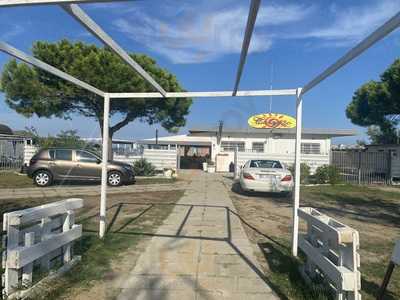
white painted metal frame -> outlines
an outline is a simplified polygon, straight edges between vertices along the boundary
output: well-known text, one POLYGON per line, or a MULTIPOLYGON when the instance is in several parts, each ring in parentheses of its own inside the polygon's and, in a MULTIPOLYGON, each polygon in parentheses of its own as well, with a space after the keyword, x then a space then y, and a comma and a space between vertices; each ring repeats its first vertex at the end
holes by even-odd
POLYGON ((258 11, 260 6, 261 0, 251 0, 250 8, 246 26, 245 35, 243 41, 241 53, 240 60, 237 72, 236 79, 232 96, 236 96, 239 86, 242 74, 246 60, 255 24, 257 17, 258 11))
POLYGON ((293 214, 292 247, 292 254, 297 256, 298 240, 298 219, 297 210, 299 206, 300 188, 300 152, 302 124, 302 96, 366 50, 397 28, 400 24, 400 13, 398 13, 325 70, 313 79, 302 88, 281 90, 241 91, 237 91, 245 62, 260 3, 260 0, 253 0, 251 4, 246 29, 239 66, 233 91, 203 92, 185 92, 177 93, 164 91, 143 69, 139 69, 137 63, 131 61, 129 55, 117 44, 91 19, 76 5, 70 5, 76 3, 111 2, 130 1, 128 0, 119 0, 115 1, 109 0, 0 0, 0 7, 36 5, 62 4, 65 9, 104 43, 112 48, 121 58, 135 69, 146 80, 159 92, 141 93, 110 93, 104 92, 57 69, 12 47, 5 43, 0 42, 0 50, 39 68, 49 72, 96 94, 104 98, 103 137, 103 156, 100 217, 100 237, 104 237, 106 225, 106 213, 107 171, 109 115, 110 101, 119 99, 136 98, 179 98, 192 97, 196 98, 209 97, 220 97, 241 96, 245 97, 264 96, 296 96, 296 113, 297 123, 296 128, 295 175, 296 173, 293 214))
POLYGON ((62 6, 66 12, 67 12, 85 27, 94 35, 102 41, 105 45, 109 47, 123 60, 145 79, 148 82, 160 93, 164 96, 166 95, 166 91, 142 68, 139 64, 130 57, 128 53, 124 50, 106 33, 102 30, 100 26, 95 23, 79 6, 75 4, 63 4, 62 6))

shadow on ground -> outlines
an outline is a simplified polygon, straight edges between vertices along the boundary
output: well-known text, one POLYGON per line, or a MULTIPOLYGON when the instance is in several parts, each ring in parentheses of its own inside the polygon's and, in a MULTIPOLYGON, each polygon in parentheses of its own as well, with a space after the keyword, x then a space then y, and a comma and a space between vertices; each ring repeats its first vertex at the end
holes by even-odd
MULTIPOLYGON (((269 279, 264 272, 257 265, 252 259, 242 252, 240 248, 236 245, 232 238, 231 227, 231 218, 236 217, 244 224, 268 240, 277 247, 286 247, 272 238, 256 229, 239 215, 228 207, 223 206, 182 204, 170 203, 155 203, 121 202, 108 207, 106 211, 113 211, 107 230, 107 235, 121 235, 134 237, 141 236, 166 238, 170 239, 165 245, 165 249, 170 251, 176 247, 177 239, 191 239, 222 242, 227 243, 258 277, 267 285, 282 299, 288 299, 280 288, 269 279), (226 235, 219 237, 196 236, 182 235, 182 230, 189 219, 191 211, 195 207, 222 209, 226 209, 226 235), (155 208, 162 206, 179 206, 186 207, 187 211, 177 229, 175 234, 165 234, 135 230, 135 223, 148 214, 155 208), (130 206, 140 206, 142 210, 128 218, 123 218, 123 209, 130 206), (124 221, 119 222, 120 219, 124 221)), ((97 222, 99 214, 94 214, 82 218, 77 222, 81 222, 85 225, 93 221, 97 222)), ((168 298, 166 294, 154 290, 154 295, 155 299, 164 299, 168 298)), ((150 284, 155 286, 160 283, 161 279, 154 275, 150 284)), ((185 278, 190 286, 196 287, 196 282, 189 278, 185 278)), ((89 233, 96 233, 99 231, 85 228, 84 232, 89 233)), ((207 299, 207 295, 204 293, 203 298, 207 299)), ((130 290, 135 289, 135 287, 127 289, 130 290)), ((201 291, 197 291, 201 294, 201 291)))

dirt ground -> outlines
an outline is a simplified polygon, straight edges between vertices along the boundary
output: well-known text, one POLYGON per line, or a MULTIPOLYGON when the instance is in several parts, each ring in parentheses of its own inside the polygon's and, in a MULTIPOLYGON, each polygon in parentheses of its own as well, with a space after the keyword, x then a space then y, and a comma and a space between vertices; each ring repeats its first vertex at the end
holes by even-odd
MULTIPOLYGON (((359 231, 362 281, 362 299, 375 299, 376 295, 385 273, 393 248, 395 240, 399 238, 400 210, 399 204, 400 192, 384 191, 378 188, 374 188, 351 186, 321 186, 317 187, 301 187, 301 206, 311 206, 349 226, 359 231)), ((271 279, 281 286, 282 292, 288 299, 301 299, 305 297, 295 291, 296 285, 295 278, 290 278, 290 270, 286 270, 277 260, 284 261, 288 264, 292 262, 290 256, 290 247, 292 219, 292 207, 290 198, 275 195, 259 193, 244 195, 240 190, 237 185, 227 181, 227 185, 233 186, 230 195, 240 215, 251 226, 245 226, 248 235, 253 243, 261 250, 258 258, 267 273, 271 274, 271 279)), ((400 299, 400 270, 396 270, 390 283, 388 292, 385 299, 400 299)))

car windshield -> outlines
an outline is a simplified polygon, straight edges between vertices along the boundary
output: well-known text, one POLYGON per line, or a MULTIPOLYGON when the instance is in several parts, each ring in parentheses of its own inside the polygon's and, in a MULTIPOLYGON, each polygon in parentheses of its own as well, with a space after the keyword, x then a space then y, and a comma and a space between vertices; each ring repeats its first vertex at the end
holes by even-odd
POLYGON ((252 160, 250 164, 250 168, 276 168, 281 169, 283 168, 280 162, 279 161, 271 160, 252 160))

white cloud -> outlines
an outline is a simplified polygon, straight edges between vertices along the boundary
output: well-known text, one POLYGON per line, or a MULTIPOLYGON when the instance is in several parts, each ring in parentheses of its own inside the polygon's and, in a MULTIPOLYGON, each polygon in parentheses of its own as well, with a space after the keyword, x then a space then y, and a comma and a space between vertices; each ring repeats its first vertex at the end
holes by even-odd
POLYGON ((13 38, 25 32, 25 28, 22 26, 18 24, 13 24, 7 31, 0 36, 1 40, 8 41, 9 41, 13 38))
MULTIPOLYGON (((131 39, 151 50, 162 55, 175 63, 200 63, 213 61, 227 54, 240 54, 249 9, 248 1, 226 0, 213 1, 207 0, 199 0, 195 2, 183 2, 179 4, 172 0, 166 0, 160 4, 153 6, 146 5, 115 9, 116 19, 113 23, 117 30, 124 33, 131 39)), ((285 2, 267 2, 260 8, 255 29, 250 47, 250 53, 263 52, 269 50, 272 45, 281 39, 300 39, 319 47, 347 47, 362 39, 400 10, 400 0, 370 0, 358 5, 332 3, 328 5, 317 4, 309 6, 301 4, 289 4, 285 2)))
MULTIPOLYGON (((179 16, 172 17, 169 15, 168 19, 151 16, 142 10, 132 9, 122 18, 117 19, 114 24, 118 30, 126 34, 133 40, 142 44, 148 48, 165 56, 175 63, 197 63, 213 61, 224 55, 240 53, 248 14, 248 6, 235 5, 231 0, 230 4, 218 8, 205 6, 200 0, 197 5, 186 6, 179 11, 179 16), (200 11, 196 11, 196 6, 200 11)), ((280 25, 301 20, 310 12, 309 8, 296 5, 281 6, 277 5, 261 6, 249 52, 260 52, 268 50, 271 46, 272 42, 271 36, 262 32, 264 27, 280 25)))
POLYGON ((359 6, 348 7, 345 9, 341 9, 336 6, 331 6, 330 11, 334 16, 334 20, 330 25, 314 29, 299 36, 302 38, 314 38, 323 40, 323 45, 330 46, 334 45, 340 47, 349 45, 359 41, 381 25, 400 10, 400 0, 381 0, 370 4, 359 6))

